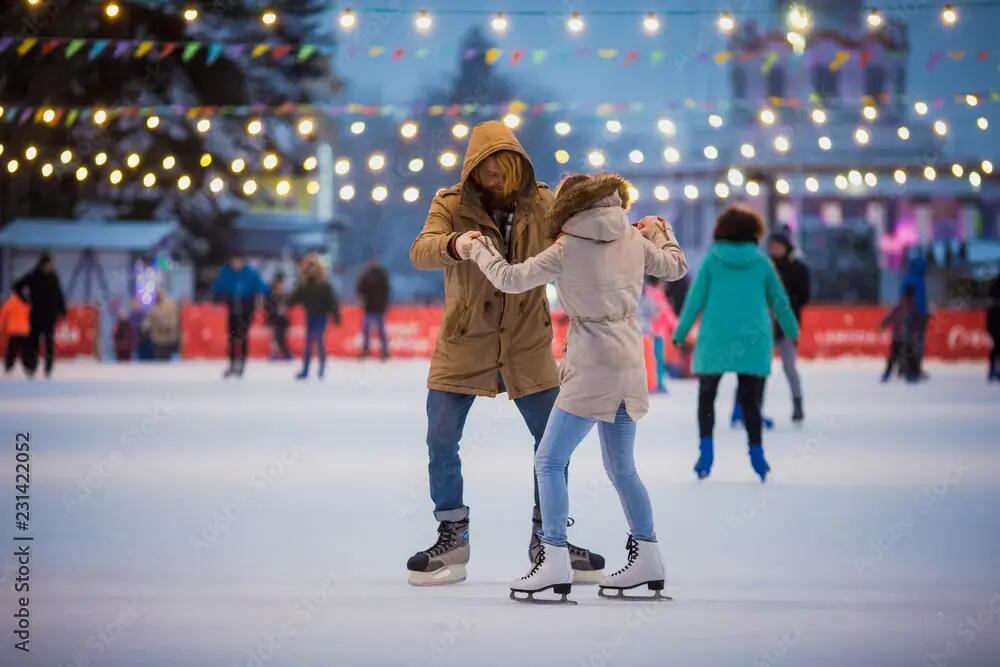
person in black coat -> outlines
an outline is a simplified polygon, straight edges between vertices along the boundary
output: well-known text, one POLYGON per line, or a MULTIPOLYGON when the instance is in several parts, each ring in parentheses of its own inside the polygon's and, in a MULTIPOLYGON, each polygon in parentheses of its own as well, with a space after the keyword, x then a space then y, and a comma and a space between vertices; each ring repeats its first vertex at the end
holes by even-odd
POLYGON ((388 356, 388 342, 385 324, 385 316, 389 303, 390 288, 388 275, 386 271, 380 264, 377 257, 372 256, 365 269, 360 275, 356 285, 356 292, 364 310, 363 331, 363 348, 361 357, 368 357, 370 348, 370 331, 372 327, 376 328, 379 336, 381 357, 384 361, 388 356))
POLYGON ((54 331, 57 321, 66 315, 66 303, 51 255, 43 253, 32 271, 20 278, 14 285, 14 289, 25 298, 31 306, 30 319, 30 330, 24 362, 30 377, 37 369, 40 343, 45 345, 44 372, 47 378, 51 375, 54 363, 55 349, 54 331))
POLYGON ((288 360, 292 357, 287 340, 287 334, 290 323, 288 315, 288 296, 285 286, 285 273, 277 272, 271 281, 270 292, 265 301, 265 313, 272 332, 275 346, 277 350, 273 357, 284 360, 288 360))
POLYGON ((318 254, 311 253, 302 260, 299 281, 288 299, 289 305, 301 305, 306 312, 306 337, 302 371, 295 377, 305 380, 308 376, 313 347, 315 346, 319 360, 318 376, 322 379, 325 371, 326 353, 324 337, 328 316, 339 326, 341 319, 337 296, 330 283, 318 254))
POLYGON ((990 289, 990 304, 986 312, 987 324, 987 330, 993 341, 993 345, 989 359, 989 381, 1000 381, 1000 274, 993 279, 990 289))
MULTIPOLYGON (((810 299, 810 275, 808 267, 797 255, 787 231, 773 233, 769 240, 768 251, 777 272, 788 295, 791 307, 801 326, 802 311, 810 299)), ((780 328, 775 326, 775 344, 781 356, 784 373, 789 383, 793 400, 793 422, 800 422, 804 419, 802 386, 797 367, 797 352, 794 342, 787 339, 780 328)))

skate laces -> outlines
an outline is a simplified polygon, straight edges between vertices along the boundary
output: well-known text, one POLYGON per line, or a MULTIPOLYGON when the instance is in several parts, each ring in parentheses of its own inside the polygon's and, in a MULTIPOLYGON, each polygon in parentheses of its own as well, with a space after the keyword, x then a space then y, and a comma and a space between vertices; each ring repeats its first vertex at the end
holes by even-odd
POLYGON ((456 538, 456 532, 451 528, 452 524, 449 522, 442 522, 438 527, 439 537, 435 544, 426 551, 430 556, 436 556, 446 552, 455 544, 456 538))
POLYGON ((527 575, 521 578, 522 580, 526 580, 533 576, 541 567, 545 560, 545 552, 544 543, 542 543, 536 556, 534 565, 527 575))
POLYGON ((625 566, 611 575, 614 576, 624 573, 637 560, 639 553, 639 545, 637 540, 636 540, 630 535, 627 540, 626 547, 628 551, 628 561, 625 566))

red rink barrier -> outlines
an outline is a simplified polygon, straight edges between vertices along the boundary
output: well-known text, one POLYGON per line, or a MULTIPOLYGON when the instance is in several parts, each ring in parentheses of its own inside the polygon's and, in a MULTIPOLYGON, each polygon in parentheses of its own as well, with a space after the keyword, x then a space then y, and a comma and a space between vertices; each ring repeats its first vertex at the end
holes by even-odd
POLYGON ((97 352, 98 324, 98 312, 96 306, 68 306, 66 317, 58 322, 55 329, 55 337, 56 355, 60 358, 69 358, 79 356, 95 356, 97 352))
MULTIPOLYGON (((803 334, 799 347, 800 356, 807 358, 830 358, 842 356, 885 356, 892 335, 879 327, 889 309, 882 307, 810 306, 803 312, 803 334)), ((927 357, 949 360, 981 360, 988 356, 993 342, 985 329, 985 312, 979 311, 941 310, 934 312, 928 324, 926 347, 927 357)), ((435 306, 400 306, 390 309, 386 319, 391 355, 395 357, 429 357, 432 353, 443 310, 435 306)), ((227 353, 226 313, 224 307, 213 304, 188 304, 181 308, 182 330, 181 350, 183 358, 224 358, 227 353)), ((56 327, 56 352, 59 357, 92 356, 97 352, 98 314, 95 306, 70 306, 67 315, 56 327)), ((339 326, 328 325, 325 338, 327 352, 333 356, 357 356, 361 349, 362 310, 355 305, 342 308, 343 323, 339 326)), ((250 355, 256 357, 269 357, 272 351, 271 332, 259 310, 250 331, 250 355)), ((291 311, 289 341, 293 354, 301 354, 305 339, 304 312, 297 308, 291 311)), ((553 313, 553 354, 560 359, 565 346, 569 320, 561 313, 553 313)), ((378 338, 373 335, 371 353, 379 354, 378 338)), ((668 344, 667 357, 677 354, 668 344)))

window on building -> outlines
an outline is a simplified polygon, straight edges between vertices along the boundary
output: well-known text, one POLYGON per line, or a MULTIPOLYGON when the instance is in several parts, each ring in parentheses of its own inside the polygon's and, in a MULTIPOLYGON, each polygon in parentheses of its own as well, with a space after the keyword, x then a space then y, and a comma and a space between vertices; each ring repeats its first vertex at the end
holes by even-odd
POLYGON ((767 73, 767 97, 785 97, 786 79, 785 70, 781 67, 775 66, 767 73))
POLYGON ((838 96, 838 73, 830 71, 826 65, 815 65, 812 71, 813 87, 816 94, 825 99, 838 96))

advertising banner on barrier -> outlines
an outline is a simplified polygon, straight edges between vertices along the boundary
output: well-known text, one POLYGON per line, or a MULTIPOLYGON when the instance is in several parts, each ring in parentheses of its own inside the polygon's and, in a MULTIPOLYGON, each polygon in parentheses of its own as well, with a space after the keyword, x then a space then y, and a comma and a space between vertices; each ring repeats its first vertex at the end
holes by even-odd
MULTIPOLYGON (((889 309, 875 306, 810 306, 803 311, 803 335, 798 351, 804 358, 827 358, 843 356, 885 356, 892 335, 879 327, 889 309)), ((984 311, 939 310, 933 313, 927 328, 926 353, 927 357, 949 360, 986 359, 993 343, 986 330, 984 311)), ((432 353, 440 322, 442 309, 434 306, 401 306, 390 309, 386 321, 391 356, 396 357, 429 357, 432 353)), ((189 304, 182 307, 182 357, 187 358, 224 358, 227 354, 227 325, 225 308, 214 304, 189 304)), ((98 314, 95 306, 71 306, 67 315, 56 327, 57 356, 95 355, 98 332, 98 314)), ((362 348, 362 310, 355 305, 342 308, 342 325, 328 327, 325 338, 327 351, 332 356, 358 356, 362 348)), ((250 332, 250 355, 265 359, 272 354, 272 337, 262 313, 258 312, 250 332)), ((305 339, 304 312, 293 308, 288 338, 293 354, 301 354, 305 339)), ((568 324, 564 316, 553 313, 553 354, 562 357, 568 324)), ((378 337, 372 330, 371 352, 375 357, 380 353, 378 337)))

